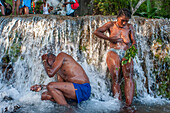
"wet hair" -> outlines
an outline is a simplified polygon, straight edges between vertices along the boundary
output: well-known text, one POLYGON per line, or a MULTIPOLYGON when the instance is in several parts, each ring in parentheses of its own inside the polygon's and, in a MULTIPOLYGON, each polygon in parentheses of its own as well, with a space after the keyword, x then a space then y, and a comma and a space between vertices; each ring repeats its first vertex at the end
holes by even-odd
POLYGON ((48 53, 47 55, 48 59, 50 56, 54 57, 56 56, 52 53, 48 53))
MULTIPOLYGON (((46 59, 48 60, 50 56, 54 58, 55 57, 57 57, 52 53, 48 53, 47 56, 48 59, 46 59)), ((51 66, 48 61, 47 62, 47 63, 51 68, 52 64, 51 66)), ((55 61, 55 59, 53 59, 53 64, 55 61)))
POLYGON ((123 16, 127 16, 125 17, 131 18, 131 11, 130 10, 126 8, 121 8, 123 9, 119 10, 119 12, 117 16, 117 18, 123 16))

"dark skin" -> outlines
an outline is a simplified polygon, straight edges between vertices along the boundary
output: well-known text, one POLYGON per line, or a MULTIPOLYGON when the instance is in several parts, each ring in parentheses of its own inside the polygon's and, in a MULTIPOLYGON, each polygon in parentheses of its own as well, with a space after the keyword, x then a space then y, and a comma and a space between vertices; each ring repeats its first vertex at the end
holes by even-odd
POLYGON ((19 13, 20 0, 14 1, 16 0, 12 0, 13 6, 12 11, 12 15, 14 15, 15 9, 15 5, 16 7, 16 15, 20 14, 19 13))
POLYGON ((3 7, 1 3, 0 6, 0 7, 2 15, 5 16, 5 10, 4 5, 3 7))
POLYGON ((47 7, 49 7, 48 12, 50 13, 52 9, 53 11, 53 7, 48 4, 48 3, 46 3, 46 0, 43 0, 43 3, 40 7, 40 11, 43 10, 43 6, 46 7, 46 4, 47 4, 47 7))
POLYGON ((74 4, 74 2, 65 2, 62 7, 66 7, 67 4, 74 4))
MULTIPOLYGON (((56 56, 52 56, 52 55, 48 57, 45 53, 42 57, 43 64, 47 73, 50 78, 57 74, 57 82, 51 82, 47 85, 43 85, 44 88, 47 88, 47 91, 42 93, 41 99, 44 100, 49 100, 54 101, 61 105, 68 106, 69 106, 65 98, 77 100, 74 85, 73 87, 73 83, 81 84, 88 83, 89 83, 89 80, 85 72, 81 66, 69 55, 65 53, 61 52, 56 56)), ((37 92, 41 90, 42 89, 41 85, 33 85, 30 89, 37 92)))
MULTIPOLYGON (((132 25, 130 24, 128 24, 129 18, 125 16, 121 16, 119 17, 118 17, 116 22, 108 22, 101 27, 97 29, 94 33, 97 36, 102 39, 110 41, 110 48, 127 50, 129 48, 133 45, 136 45, 133 29, 132 25), (109 37, 104 34, 105 31, 109 31, 110 35, 109 37), (133 43, 130 45, 131 41, 133 43)), ((133 71, 133 60, 131 60, 131 62, 123 65, 122 67, 121 62, 127 59, 124 59, 126 58, 120 59, 118 54, 112 51, 109 51, 107 54, 106 62, 112 77, 112 91, 115 96, 118 96, 118 100, 122 100, 121 93, 120 84, 120 80, 121 76, 120 73, 122 69, 124 80, 125 78, 125 91, 126 103, 128 106, 131 105, 133 99, 134 91, 133 71)))

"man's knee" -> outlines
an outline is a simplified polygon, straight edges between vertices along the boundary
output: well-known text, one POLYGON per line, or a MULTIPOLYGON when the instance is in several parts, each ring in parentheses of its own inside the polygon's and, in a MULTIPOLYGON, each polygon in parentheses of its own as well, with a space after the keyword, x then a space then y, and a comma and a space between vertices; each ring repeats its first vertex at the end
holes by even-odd
POLYGON ((46 92, 43 92, 41 95, 41 100, 46 100, 46 92))
POLYGON ((50 82, 49 84, 48 82, 47 89, 48 90, 54 89, 53 85, 54 87, 54 82, 50 82))
POLYGON ((49 100, 53 97, 46 92, 43 92, 41 96, 41 100, 49 100))

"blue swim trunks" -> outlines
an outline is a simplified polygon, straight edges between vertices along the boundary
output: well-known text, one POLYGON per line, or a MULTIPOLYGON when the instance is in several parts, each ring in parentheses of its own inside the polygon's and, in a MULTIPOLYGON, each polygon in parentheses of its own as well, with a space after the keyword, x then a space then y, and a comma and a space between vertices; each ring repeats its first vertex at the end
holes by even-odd
POLYGON ((82 101, 88 100, 90 96, 91 92, 91 87, 89 83, 79 84, 73 83, 74 86, 77 99, 77 102, 80 103, 82 101))

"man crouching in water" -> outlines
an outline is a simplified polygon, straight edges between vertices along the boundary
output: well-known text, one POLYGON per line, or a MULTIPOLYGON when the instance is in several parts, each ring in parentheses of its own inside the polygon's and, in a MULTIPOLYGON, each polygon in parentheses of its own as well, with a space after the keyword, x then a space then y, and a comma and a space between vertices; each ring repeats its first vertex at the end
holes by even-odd
POLYGON ((54 101, 61 105, 68 106, 69 106, 66 100, 66 98, 75 100, 79 103, 86 100, 90 97, 91 91, 91 86, 90 86, 88 77, 82 67, 69 55, 65 53, 61 52, 56 56, 53 54, 44 54, 42 57, 43 64, 47 73, 50 78, 57 74, 57 82, 51 82, 47 84, 49 85, 34 85, 30 88, 33 92, 34 91, 38 92, 44 88, 47 88, 47 91, 42 93, 41 98, 43 100, 49 100, 54 101))

